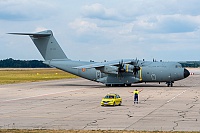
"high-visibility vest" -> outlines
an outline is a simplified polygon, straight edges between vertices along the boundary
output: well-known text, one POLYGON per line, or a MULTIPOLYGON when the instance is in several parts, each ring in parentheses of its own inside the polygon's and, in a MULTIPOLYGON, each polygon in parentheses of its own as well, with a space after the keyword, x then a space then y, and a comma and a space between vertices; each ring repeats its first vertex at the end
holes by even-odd
POLYGON ((138 95, 139 93, 138 89, 137 92, 135 89, 134 94, 138 95))

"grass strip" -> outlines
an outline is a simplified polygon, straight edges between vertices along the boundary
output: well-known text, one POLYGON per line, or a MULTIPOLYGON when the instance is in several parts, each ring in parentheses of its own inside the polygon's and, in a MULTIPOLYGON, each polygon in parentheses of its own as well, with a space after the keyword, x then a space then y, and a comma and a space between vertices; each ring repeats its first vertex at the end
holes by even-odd
POLYGON ((1 69, 0 72, 0 85, 5 84, 21 83, 28 82, 46 81, 50 80, 65 79, 73 78, 77 78, 77 76, 73 75, 63 71, 56 69, 1 69))

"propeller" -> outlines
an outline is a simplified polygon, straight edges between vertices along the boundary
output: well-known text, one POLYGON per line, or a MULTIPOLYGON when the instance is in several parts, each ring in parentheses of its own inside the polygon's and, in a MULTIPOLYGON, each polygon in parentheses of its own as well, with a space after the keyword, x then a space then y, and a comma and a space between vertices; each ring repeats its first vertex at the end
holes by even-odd
MULTIPOLYGON (((136 78, 136 74, 137 76, 139 69, 140 71, 139 63, 138 65, 139 60, 137 58, 129 64, 133 65, 133 69, 132 70, 134 71, 132 71, 136 78)), ((122 76, 122 72, 123 73, 127 70, 123 67, 126 65, 122 62, 124 61, 122 59, 121 62, 119 60, 118 71, 118 75, 121 76, 122 76)))
POLYGON ((123 60, 120 62, 119 61, 118 72, 118 77, 121 78, 122 77, 122 73, 125 72, 123 60))
POLYGON ((119 61, 118 74, 122 72, 125 72, 123 61, 123 59, 120 63, 119 61))
POLYGON ((136 76, 137 75, 139 70, 140 70, 140 68, 138 64, 139 60, 136 58, 134 62, 130 63, 134 66, 133 70, 133 74, 136 76))

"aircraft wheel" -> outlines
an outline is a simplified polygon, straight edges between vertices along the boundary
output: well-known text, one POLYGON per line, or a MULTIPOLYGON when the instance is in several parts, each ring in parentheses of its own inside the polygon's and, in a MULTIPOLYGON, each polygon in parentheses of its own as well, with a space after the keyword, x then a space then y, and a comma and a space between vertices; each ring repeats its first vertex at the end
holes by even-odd
POLYGON ((131 87, 131 84, 126 84, 127 87, 131 87))
POLYGON ((171 83, 170 86, 173 87, 173 83, 171 83))
POLYGON ((167 86, 169 87, 171 83, 172 82, 166 82, 167 86))
POLYGON ((112 84, 112 87, 116 87, 116 84, 112 84))
POLYGON ((120 84, 120 87, 125 87, 125 84, 120 84))
POLYGON ((107 87, 111 87, 111 84, 106 84, 107 87))
POLYGON ((175 82, 172 81, 170 82, 166 82, 167 86, 169 87, 173 87, 173 83, 175 82))
POLYGON ((170 85, 170 83, 167 83, 168 88, 170 85))

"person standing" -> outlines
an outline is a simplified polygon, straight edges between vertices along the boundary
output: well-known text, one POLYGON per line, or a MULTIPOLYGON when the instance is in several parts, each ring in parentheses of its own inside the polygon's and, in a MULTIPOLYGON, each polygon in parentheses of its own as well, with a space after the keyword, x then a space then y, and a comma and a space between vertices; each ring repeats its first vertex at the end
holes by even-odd
POLYGON ((129 93, 133 93, 133 98, 134 104, 137 103, 138 104, 139 97, 139 93, 144 89, 138 90, 136 89, 132 92, 129 93))

